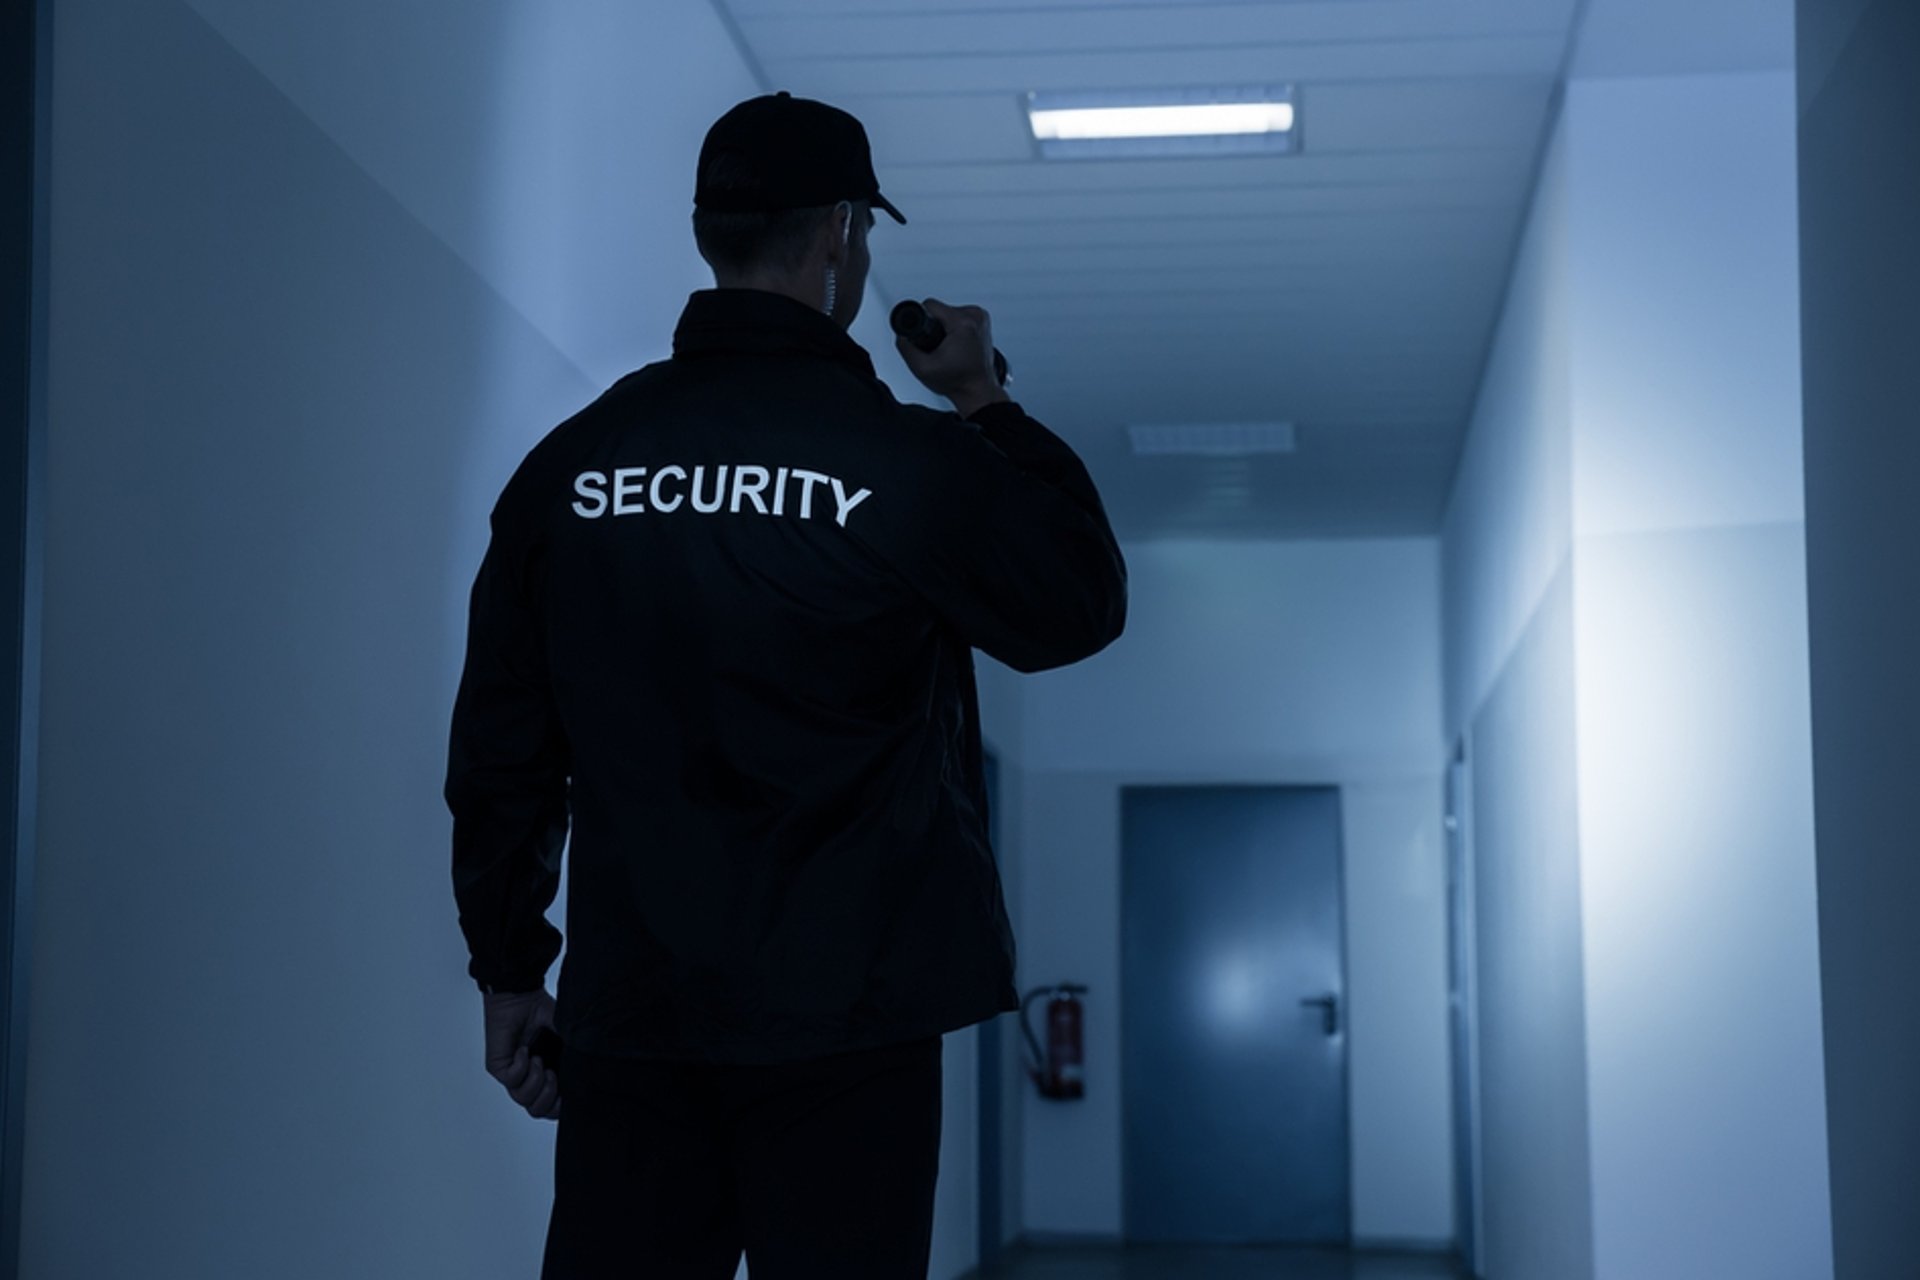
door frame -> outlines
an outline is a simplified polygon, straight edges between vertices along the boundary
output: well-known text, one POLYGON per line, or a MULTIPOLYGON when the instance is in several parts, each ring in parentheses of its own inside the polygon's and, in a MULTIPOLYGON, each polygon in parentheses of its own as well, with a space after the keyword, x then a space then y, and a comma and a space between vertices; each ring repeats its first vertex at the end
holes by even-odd
POLYGON ((5 203, 0 212, 0 419, 0 761, 0 1011, 0 1242, 0 1279, 14 1280, 19 1271, 28 979, 37 785, 42 494, 46 419, 48 194, 52 0, 31 0, 0 9, 0 85, 13 85, 0 112, 0 165, 5 165, 5 203))
MULTIPOLYGON (((1001 1132, 1004 1099, 1002 1016, 996 1016, 979 1023, 977 1046, 978 1203, 976 1208, 978 1267, 988 1266, 1001 1255, 1003 1162, 1001 1132)), ((997 863, 1001 846, 1001 765, 997 753, 983 745, 983 771, 988 800, 988 835, 997 863)))
POLYGON ((1449 756, 1443 787, 1443 833, 1446 843, 1449 933, 1449 1029, 1456 1245, 1458 1255, 1472 1277, 1482 1275, 1485 1240, 1478 1029, 1477 938, 1477 882, 1473 840, 1470 730, 1463 729, 1449 756))
MULTIPOLYGON (((1130 776, 1114 788, 1116 855, 1122 881, 1117 895, 1124 925, 1125 900, 1125 792, 1132 790, 1202 789, 1285 790, 1326 790, 1335 793, 1339 851, 1335 864, 1340 925, 1340 973, 1341 1027, 1348 1046, 1341 1056, 1342 1092, 1343 1103, 1341 1121, 1348 1180, 1348 1214, 1340 1246, 1352 1250, 1356 1240, 1353 1215, 1357 1199, 1353 1193, 1353 1101, 1351 1025, 1351 924, 1348 876, 1348 826, 1345 805, 1345 787, 1338 782, 1291 779, 1212 780, 1184 776, 1165 778, 1130 776)), ((1120 1150, 1122 1189, 1122 1217, 1120 1240, 1124 1244, 1131 1240, 1126 1220, 1125 1171, 1128 1121, 1123 1082, 1120 1110, 1121 1125, 1120 1150)), ((1125 1022, 1125 990, 1119 995, 1119 1017, 1125 1022)))

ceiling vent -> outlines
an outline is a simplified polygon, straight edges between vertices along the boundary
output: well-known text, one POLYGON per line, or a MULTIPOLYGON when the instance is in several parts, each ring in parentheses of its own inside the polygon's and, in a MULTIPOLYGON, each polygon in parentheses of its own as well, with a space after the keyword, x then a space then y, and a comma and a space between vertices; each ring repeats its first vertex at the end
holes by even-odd
POLYGON ((1135 456, 1189 456, 1234 457, 1295 452, 1296 442, 1294 423, 1233 423, 1134 425, 1127 427, 1135 456))

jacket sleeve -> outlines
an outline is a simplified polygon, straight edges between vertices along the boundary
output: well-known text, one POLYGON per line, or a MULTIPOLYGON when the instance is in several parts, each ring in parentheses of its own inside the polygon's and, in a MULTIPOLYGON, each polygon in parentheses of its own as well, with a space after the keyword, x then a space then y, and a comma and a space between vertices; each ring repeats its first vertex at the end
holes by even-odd
POLYGON ((1031 673, 1071 664, 1099 652, 1123 632, 1127 610, 1127 568, 1095 486, 1080 459, 1065 442, 1011 401, 986 405, 962 422, 947 414, 929 429, 937 436, 909 518, 899 520, 896 567, 967 642, 1018 672, 1031 673))
POLYGON ((571 821, 568 797, 569 754, 548 678, 542 620, 528 583, 535 562, 524 536, 504 517, 506 495, 491 516, 492 537, 471 591, 465 663, 454 706, 444 798, 453 816, 452 875, 460 926, 470 953, 469 976, 485 990, 527 991, 545 988, 545 974, 560 950, 562 934, 544 917, 557 892, 563 848, 571 821))

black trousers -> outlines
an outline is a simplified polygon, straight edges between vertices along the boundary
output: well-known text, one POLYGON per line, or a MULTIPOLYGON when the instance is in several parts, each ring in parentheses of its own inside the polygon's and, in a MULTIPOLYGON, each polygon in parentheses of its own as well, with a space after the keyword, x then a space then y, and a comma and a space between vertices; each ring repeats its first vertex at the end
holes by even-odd
POLYGON ((733 1280, 744 1250, 751 1280, 926 1280, 942 1120, 942 1036, 782 1065, 723 1065, 629 1060, 567 1050, 555 1152, 555 1191, 541 1280, 733 1280))

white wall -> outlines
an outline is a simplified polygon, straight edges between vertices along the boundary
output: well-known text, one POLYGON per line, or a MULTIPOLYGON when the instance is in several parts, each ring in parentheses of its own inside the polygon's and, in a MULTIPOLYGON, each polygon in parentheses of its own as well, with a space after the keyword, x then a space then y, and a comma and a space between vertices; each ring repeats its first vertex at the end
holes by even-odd
POLYGON ((1481 995, 1488 1274, 1650 1280, 1720 1274, 1805 1280, 1831 1275, 1815 920, 1800 445, 1792 75, 1752 74, 1572 81, 1556 131, 1447 522, 1449 720, 1474 726, 1476 855, 1480 861, 1481 995), (1534 685, 1523 709, 1512 707, 1508 681, 1534 685), (1591 1259, 1566 1256, 1590 1238, 1591 1259))
POLYGON ((1088 1097, 1071 1105, 1045 1101, 1025 1084, 1025 1226, 1041 1235, 1118 1236, 1122 1228, 1119 936, 1119 787, 1136 784, 1216 781, 1338 783, 1342 789, 1346 848, 1354 1235, 1363 1242, 1441 1245, 1452 1238, 1442 809, 1437 545, 1430 539, 1310 542, 1170 540, 1128 544, 1131 596, 1128 631, 1102 654, 1065 670, 1024 677, 1025 740, 1020 987, 1070 980, 1086 983, 1088 1097))
POLYGON ((1576 833, 1569 454, 1570 437, 1567 154, 1558 130, 1547 153, 1456 480, 1443 538, 1449 734, 1468 732, 1472 794, 1471 855, 1475 859, 1478 1007, 1481 1258, 1485 1275, 1500 1280, 1585 1280, 1592 1275, 1583 981, 1579 940, 1579 866, 1576 833))
MULTIPOLYGON (((551 1199, 553 1125, 528 1118, 482 1070, 480 999, 468 977, 447 874, 449 820, 439 795, 469 587, 496 492, 527 447, 624 371, 663 356, 688 291, 712 284, 688 227, 694 159, 707 123, 759 89, 707 3, 573 5, 536 23, 452 2, 271 6, 58 0, 54 36, 51 347, 40 823, 29 982, 23 1277, 522 1276, 536 1272, 551 1199)), ((946 1280, 974 1262, 974 1050, 971 1030, 948 1037, 945 1128, 932 1277, 946 1280)), ((884 334, 884 301, 870 295, 856 332, 901 395, 916 395, 884 334)))
POLYGON ((1570 417, 1566 155, 1558 128, 1549 145, 1455 479, 1443 533, 1447 741, 1455 741, 1487 697, 1536 614, 1554 579, 1565 571, 1571 547, 1570 417))
POLYGON ((1816 920, 1801 460, 1795 98, 1791 72, 1574 82, 1566 104, 1573 201, 1573 503, 1581 856, 1597 1273, 1604 1280, 1682 1280, 1710 1272, 1807 1280, 1831 1274, 1816 920))

